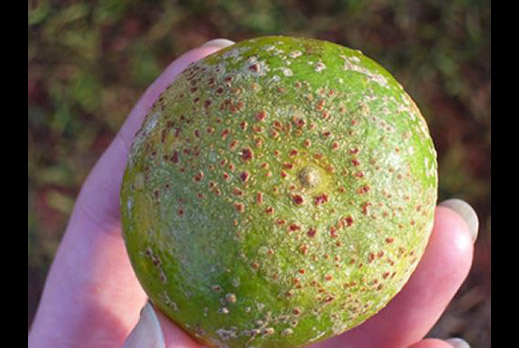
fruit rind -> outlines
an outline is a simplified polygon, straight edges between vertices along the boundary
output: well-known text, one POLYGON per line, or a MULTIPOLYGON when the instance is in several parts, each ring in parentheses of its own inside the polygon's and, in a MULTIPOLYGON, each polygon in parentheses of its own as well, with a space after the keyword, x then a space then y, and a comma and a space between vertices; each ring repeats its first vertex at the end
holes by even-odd
POLYGON ((190 65, 160 96, 151 108, 133 144, 121 191, 121 206, 123 231, 130 260, 140 282, 153 303, 170 318, 199 341, 214 347, 296 347, 335 335, 358 325, 384 307, 405 284, 422 254, 432 228, 437 188, 436 154, 425 122, 414 102, 388 72, 361 53, 329 42, 285 37, 263 37, 237 43, 190 65))

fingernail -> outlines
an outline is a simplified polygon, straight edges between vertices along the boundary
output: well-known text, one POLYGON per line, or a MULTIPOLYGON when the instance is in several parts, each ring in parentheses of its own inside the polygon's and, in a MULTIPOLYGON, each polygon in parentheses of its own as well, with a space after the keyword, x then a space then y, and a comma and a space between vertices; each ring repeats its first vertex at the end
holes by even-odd
POLYGON ((219 39, 214 39, 207 42, 200 46, 201 47, 210 47, 223 48, 234 44, 236 42, 227 39, 221 38, 217 38, 219 39))
POLYGON ((453 348, 470 348, 470 345, 464 340, 460 338, 450 338, 452 339, 447 339, 446 342, 450 344, 453 348))
POLYGON ((140 348, 144 347, 151 348, 165 348, 165 343, 162 331, 157 317, 150 303, 147 303, 141 311, 139 320, 137 324, 134 328, 125 342, 122 348, 140 348))
POLYGON ((449 208, 457 213, 464 219, 468 226, 472 235, 472 241, 475 242, 478 236, 479 224, 478 216, 474 210, 469 204, 464 201, 460 199, 449 199, 439 204, 441 206, 449 208))

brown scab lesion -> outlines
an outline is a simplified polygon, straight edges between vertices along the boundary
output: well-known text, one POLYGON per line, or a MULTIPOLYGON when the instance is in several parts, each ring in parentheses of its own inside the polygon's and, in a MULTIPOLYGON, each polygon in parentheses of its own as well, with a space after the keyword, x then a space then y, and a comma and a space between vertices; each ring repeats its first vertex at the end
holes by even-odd
POLYGON ((283 337, 288 336, 292 334, 293 334, 293 329, 289 328, 284 329, 281 333, 282 338, 283 337))
POLYGON ((262 192, 257 192, 256 199, 257 204, 260 205, 263 203, 264 197, 262 196, 264 196, 262 192))
POLYGON ((262 330, 262 334, 265 336, 269 336, 274 334, 275 333, 275 329, 271 327, 267 327, 269 328, 265 328, 262 330))
POLYGON ((218 313, 221 314, 229 314, 230 312, 230 310, 226 307, 222 307, 218 309, 218 313))
POLYGON ((361 204, 362 213, 365 215, 368 215, 370 207, 372 206, 372 203, 368 202, 365 202, 361 204))
POLYGON ((234 207, 237 212, 239 213, 243 213, 245 210, 245 205, 242 203, 234 203, 234 207))
POLYGON ((233 293, 227 293, 225 297, 225 301, 228 303, 233 304, 237 302, 237 296, 233 293))
POLYGON ((166 284, 167 282, 167 277, 163 270, 161 268, 159 276, 160 280, 163 284, 166 284))
POLYGON ((255 63, 250 65, 249 65, 248 69, 251 71, 256 72, 260 72, 261 67, 260 66, 259 64, 255 63))
POLYGON ((312 188, 317 186, 320 182, 320 177, 319 173, 317 169, 311 166, 305 166, 300 170, 298 175, 299 181, 303 187, 312 188))
POLYGON ((232 192, 234 194, 232 195, 238 196, 242 196, 244 192, 242 192, 244 191, 240 189, 236 187, 235 187, 232 192))

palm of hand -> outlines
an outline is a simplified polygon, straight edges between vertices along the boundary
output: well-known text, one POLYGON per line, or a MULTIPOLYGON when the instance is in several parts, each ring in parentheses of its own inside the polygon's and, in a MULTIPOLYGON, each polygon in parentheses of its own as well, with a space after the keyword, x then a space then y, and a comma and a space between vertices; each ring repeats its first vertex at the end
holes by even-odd
MULTIPOLYGON (((115 139, 100 159, 86 181, 78 198, 66 232, 52 266, 29 338, 29 347, 66 347, 75 346, 100 347, 120 347, 138 320, 140 311, 147 299, 131 268, 122 238, 119 217, 119 190, 130 144, 144 117, 148 108, 166 86, 189 64, 215 51, 216 47, 201 47, 187 53, 172 63, 148 89, 136 105, 115 139)), ((444 310, 467 275, 472 261, 472 241, 466 224, 460 216, 446 208, 439 207, 436 212, 434 230, 425 254, 408 284, 386 308, 360 326, 340 336, 312 345, 312 348, 350 347, 363 348, 377 347, 392 348, 433 348, 450 347, 447 343, 437 340, 422 340, 444 310)), ((159 313, 159 318, 167 347, 200 347, 197 343, 159 313)))

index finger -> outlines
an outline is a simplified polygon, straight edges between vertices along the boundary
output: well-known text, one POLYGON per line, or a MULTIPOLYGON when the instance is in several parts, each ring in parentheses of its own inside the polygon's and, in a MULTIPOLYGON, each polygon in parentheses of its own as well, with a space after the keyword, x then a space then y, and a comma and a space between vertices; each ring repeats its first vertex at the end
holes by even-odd
POLYGON ((88 219, 95 219, 104 224, 109 225, 117 224, 119 219, 119 197, 120 189, 129 151, 135 134, 139 129, 150 107, 164 89, 173 82, 176 76, 192 63, 220 49, 222 47, 204 46, 192 50, 181 56, 168 66, 165 70, 148 88, 133 108, 128 117, 113 141, 96 164, 84 184, 76 203, 82 212, 86 214, 88 219))
POLYGON ((435 217, 435 224, 428 244, 420 263, 408 282, 397 296, 382 310, 363 324, 339 336, 322 343, 319 347, 338 347, 349 346, 359 348, 379 347, 392 348, 406 347, 421 340, 429 331, 441 315, 458 290, 468 274, 472 263, 473 251, 472 235, 467 224, 463 218, 451 209, 441 206, 436 208, 435 217))

